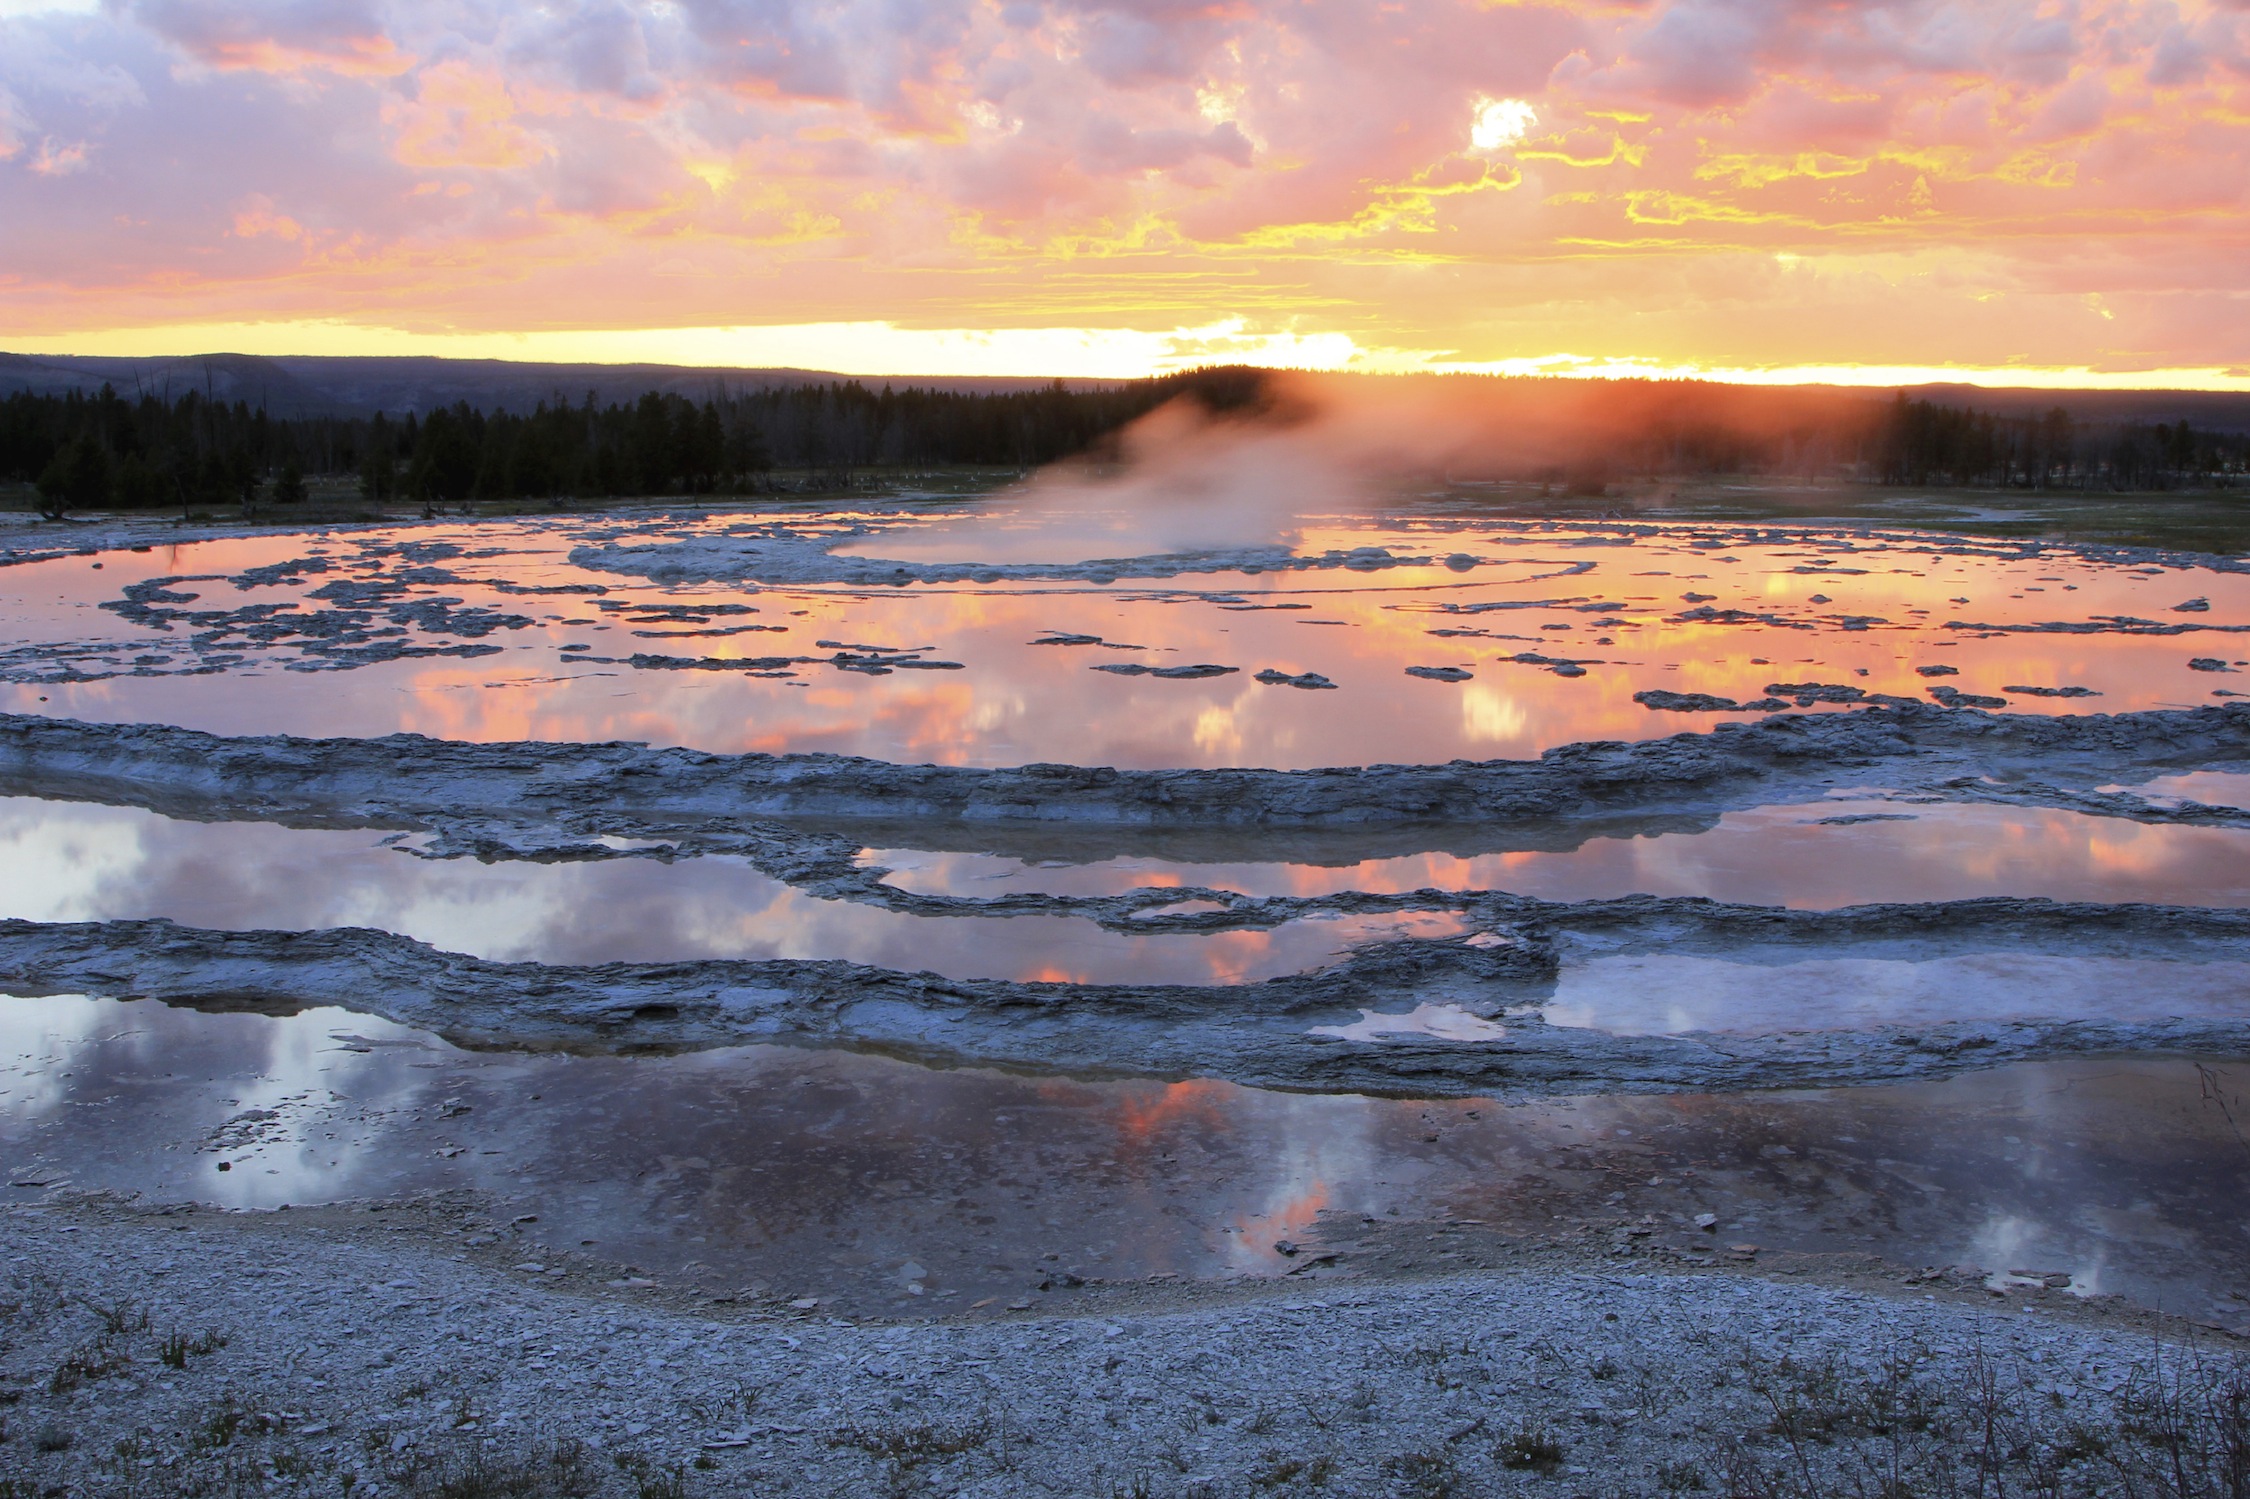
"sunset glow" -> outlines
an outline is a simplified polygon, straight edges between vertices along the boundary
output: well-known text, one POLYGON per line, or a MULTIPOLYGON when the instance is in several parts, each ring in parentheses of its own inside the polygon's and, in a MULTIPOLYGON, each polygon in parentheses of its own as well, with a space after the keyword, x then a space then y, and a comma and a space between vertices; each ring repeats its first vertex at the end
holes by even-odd
POLYGON ((1342 370, 1701 376, 1735 381, 2249 389, 2250 11, 2217 0, 1804 6, 1777 0, 1656 0, 1648 5, 1415 0, 1396 6, 933 0, 913 7, 701 1, 554 9, 481 0, 327 0, 0 7, 0 347, 24 352, 400 354, 805 367, 851 372, 1127 376, 1217 361, 1342 370))

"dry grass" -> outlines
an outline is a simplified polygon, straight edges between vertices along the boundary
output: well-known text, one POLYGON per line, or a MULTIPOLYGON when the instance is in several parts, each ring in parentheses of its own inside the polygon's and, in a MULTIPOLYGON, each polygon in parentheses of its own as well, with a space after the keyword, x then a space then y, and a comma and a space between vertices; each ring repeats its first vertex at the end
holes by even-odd
POLYGON ((1837 1364, 1749 1360, 1746 1373, 1769 1416, 1763 1427, 1722 1438, 1705 1457, 1727 1499, 2103 1499, 2250 1499, 2250 1361, 2159 1344, 2116 1390, 2104 1396, 1973 1352, 1965 1364, 1938 1366, 1920 1349, 1895 1349, 1871 1372, 1845 1370, 1837 1364))

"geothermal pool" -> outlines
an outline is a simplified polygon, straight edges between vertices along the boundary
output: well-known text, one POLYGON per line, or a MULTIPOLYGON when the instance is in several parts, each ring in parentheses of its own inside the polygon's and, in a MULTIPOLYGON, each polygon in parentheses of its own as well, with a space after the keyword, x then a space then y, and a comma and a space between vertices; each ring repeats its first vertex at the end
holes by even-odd
POLYGON ((165 542, 156 526, 94 535, 90 553, 19 535, 0 569, 0 1139, 22 1168, 11 1193, 114 1191, 247 1208, 459 1192, 538 1219, 548 1256, 583 1248, 722 1288, 756 1283, 886 1314, 1020 1301, 1035 1277, 1405 1274, 1615 1229, 1618 1255, 1703 1264, 1731 1244, 2044 1274, 2231 1318, 2243 1260, 2226 1204, 2250 1187, 2239 1082, 2250 1059, 2250 705, 2250 578, 2216 556, 1818 522, 1524 521, 1453 494, 1304 518, 1251 540, 1111 512, 1051 513, 1034 492, 962 505, 443 522, 165 542), (1401 1238, 1460 1232, 1471 1247, 1418 1251, 1401 1238))
POLYGON ((0 709, 111 722, 163 721, 220 732, 373 735, 404 731, 462 740, 632 740, 725 752, 827 752, 959 765, 1316 766, 1528 756, 1571 742, 1652 737, 1797 704, 1829 712, 1858 699, 1993 700, 2013 712, 2127 711, 2225 701, 2250 681, 2250 578, 2180 554, 1853 529, 1478 520, 1458 514, 1307 521, 1289 546, 1231 547, 1097 563, 926 561, 926 554, 972 559, 985 524, 1012 535, 1005 503, 975 522, 908 511, 816 518, 513 521, 229 539, 33 560, 0 569, 0 709), (1688 706, 1650 707, 1645 693, 1673 694, 1688 706))

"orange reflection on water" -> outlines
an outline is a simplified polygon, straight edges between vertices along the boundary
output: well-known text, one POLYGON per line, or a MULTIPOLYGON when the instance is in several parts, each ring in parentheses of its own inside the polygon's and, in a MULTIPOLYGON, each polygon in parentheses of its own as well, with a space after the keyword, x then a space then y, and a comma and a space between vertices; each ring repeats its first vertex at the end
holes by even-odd
POLYGON ((1327 1181, 1315 1178, 1260 1213, 1239 1213, 1231 1223, 1244 1259, 1252 1264, 1269 1263, 1279 1252, 1275 1245, 1284 1240, 1305 1237, 1314 1229, 1321 1214, 1334 1206, 1332 1189, 1327 1181))
POLYGON ((1195 1126, 1215 1129, 1223 1126, 1231 1119, 1230 1099, 1241 1090, 1236 1086, 1208 1079, 1193 1079, 1149 1087, 1120 1089, 1114 1113, 1115 1127, 1120 1137, 1137 1149, 1145 1149, 1163 1132, 1195 1126))
MULTIPOLYGON (((563 559, 574 533, 551 522, 422 535, 512 548, 505 556, 448 562, 459 579, 429 589, 533 621, 479 637, 499 655, 398 661, 339 672, 278 672, 289 646, 218 674, 6 685, 0 703, 21 711, 177 722, 221 732, 372 734, 406 730, 462 739, 637 740, 729 752, 834 752, 916 763, 1320 766, 1529 756, 1562 743, 1651 737, 1710 727, 1718 715, 1649 710, 1633 697, 1651 687, 1751 702, 1776 683, 1823 682, 1927 701, 1932 685, 1999 697, 2011 686, 2088 686, 2103 695, 2078 701, 2012 696, 2015 712, 2115 711, 2212 702, 2250 672, 2191 672, 2190 659, 2250 653, 2228 630, 2250 624, 2250 578, 2186 568, 2124 569, 2075 557, 1952 556, 1909 536, 1838 551, 1816 536, 1698 549, 1712 529, 1678 525, 1622 545, 1579 546, 1574 531, 1384 529, 1375 523, 1312 525, 1304 546, 1476 554, 1482 565, 1185 576, 1169 582, 948 584, 879 589, 665 584, 577 568, 563 559), (624 613, 596 603, 743 604, 780 633, 640 638, 624 613), (824 663, 820 639, 928 650, 964 670, 845 674, 824 663), (627 665, 634 651, 728 660, 769 654, 816 658, 787 679, 627 665), (2195 634, 2001 633, 1945 626, 2091 622, 2123 616, 2195 634), (1098 664, 1233 666, 1233 675, 1177 681, 1091 670, 1098 664), (482 579, 599 585, 602 600, 488 591, 482 579), (1265 668, 1328 676, 1334 692, 1257 683, 1265 668), (1407 666, 1464 666, 1475 679, 1451 684, 1408 677, 1407 666), (1517 653, 1585 662, 1583 676, 1561 676, 1517 653), (1058 631, 1132 647, 1032 645, 1058 631), (563 660, 559 646, 574 641, 609 661, 563 660)), ((305 538, 257 537, 187 546, 178 559, 119 553, 102 573, 76 558, 9 569, 0 579, 0 611, 19 640, 114 640, 123 670, 132 651, 188 652, 186 634, 153 632, 94 607, 126 582, 182 569, 221 573, 304 554, 305 538)), ((307 595, 334 573, 243 591, 225 582, 195 585, 203 609, 276 602, 322 607, 307 595)), ((341 538, 330 544, 345 576, 373 576, 341 538)))
MULTIPOLYGON (((1934 805, 1857 797, 1741 810, 1678 830, 1585 836, 1572 847, 1460 855, 1431 852, 1332 864, 1262 861, 1192 862, 1133 857, 1062 867, 1028 864, 1001 856, 873 850, 902 889, 959 894, 1036 889, 1076 895, 1107 894, 1163 881, 1264 896, 1316 897, 1340 891, 1501 890, 1548 899, 1579 900, 1652 893, 1819 910, 1865 903, 1964 899, 2002 894, 2055 899, 2229 907, 2250 905, 2250 831, 2228 827, 2138 823, 2053 809, 1957 803, 1934 805)), ((2240 800, 2247 789, 2197 788, 2211 800, 2240 800)))

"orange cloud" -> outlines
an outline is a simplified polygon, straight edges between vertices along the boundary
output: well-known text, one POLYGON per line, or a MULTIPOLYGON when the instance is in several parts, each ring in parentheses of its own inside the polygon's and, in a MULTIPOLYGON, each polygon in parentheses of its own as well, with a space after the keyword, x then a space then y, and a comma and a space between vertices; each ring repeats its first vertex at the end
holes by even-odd
POLYGON ((0 250, 14 277, 0 338, 205 321, 320 320, 463 333, 880 322, 927 328, 1232 329, 1231 337, 1327 340, 1371 359, 1477 364, 1555 355, 1676 365, 1931 365, 2233 368, 2250 364, 2250 326, 2238 304, 2250 215, 2250 10, 2212 0, 2088 0, 2065 12, 2021 0, 1871 0, 1845 7, 1751 0, 1136 3, 1113 0, 845 0, 819 8, 700 0, 672 7, 553 8, 483 0, 124 0, 94 16, 0 18, 0 250), (286 280, 271 275, 277 244, 321 246, 286 280))
POLYGON ((203 4, 196 0, 127 0, 122 10, 141 26, 207 68, 286 75, 315 70, 351 77, 389 78, 409 70, 414 60, 399 49, 378 16, 360 5, 308 0, 278 5, 203 4))
POLYGON ((342 38, 339 46, 327 49, 304 49, 265 39, 249 39, 239 42, 219 41, 198 52, 198 59, 217 69, 282 74, 317 70, 359 77, 394 77, 411 69, 414 60, 399 51, 387 37, 342 38))
POLYGON ((306 231, 296 220, 275 211, 270 200, 254 196, 235 216, 232 231, 236 237, 247 239, 266 237, 293 242, 303 239, 306 231))
POLYGON ((403 164, 425 168, 465 168, 498 171, 528 167, 543 160, 549 152, 539 139, 515 122, 517 111, 505 78, 494 72, 478 71, 467 64, 448 62, 420 73, 414 97, 386 99, 382 109, 382 122, 394 130, 394 157, 403 164))

